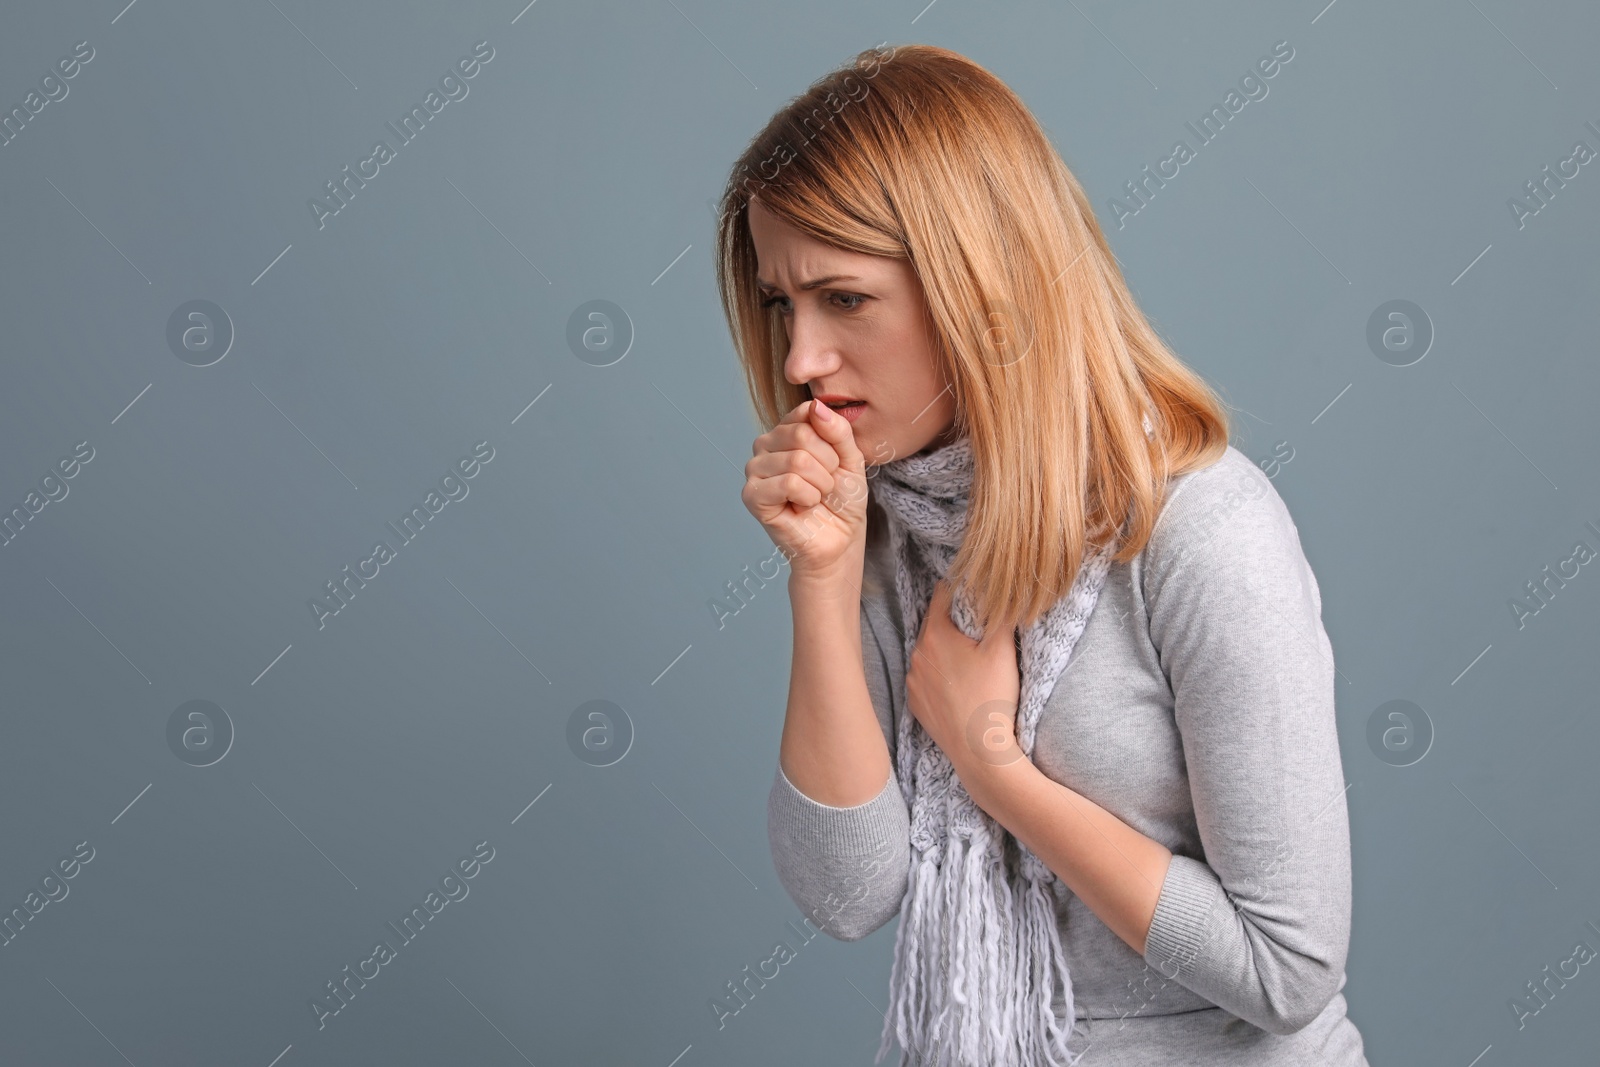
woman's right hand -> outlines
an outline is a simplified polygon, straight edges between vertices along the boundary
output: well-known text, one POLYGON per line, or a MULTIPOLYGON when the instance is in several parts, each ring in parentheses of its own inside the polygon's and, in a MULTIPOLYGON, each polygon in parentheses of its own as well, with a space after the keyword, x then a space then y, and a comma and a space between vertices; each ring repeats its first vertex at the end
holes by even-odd
POLYGON ((867 487, 863 455, 856 444, 850 422, 820 402, 808 400, 790 411, 772 430, 757 437, 745 469, 747 479, 741 499, 790 562, 794 576, 830 578, 853 566, 852 585, 860 580, 859 566, 865 542, 867 487))

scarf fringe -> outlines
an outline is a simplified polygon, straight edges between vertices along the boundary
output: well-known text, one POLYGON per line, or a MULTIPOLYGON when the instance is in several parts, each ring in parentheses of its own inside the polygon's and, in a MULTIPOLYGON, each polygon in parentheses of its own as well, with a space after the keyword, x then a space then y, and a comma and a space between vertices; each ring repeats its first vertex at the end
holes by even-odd
POLYGON ((1075 1005, 1064 949, 1059 939, 1051 886, 1031 876, 1014 882, 1007 878, 1003 858, 997 862, 988 829, 970 838, 951 836, 941 857, 934 852, 914 855, 906 903, 896 940, 891 979, 891 1000, 874 1063, 881 1063, 895 1037, 903 1050, 900 1067, 918 1063, 943 1067, 1071 1067, 1078 1055, 1070 1048, 1071 1028, 1064 1030, 1052 1006, 1057 987, 1065 996, 1065 1020, 1074 1019, 1075 1005), (960 877, 940 878, 941 866, 952 865, 960 877), (1013 991, 1021 995, 1022 1004, 1008 1003, 1013 991))
POLYGON ((1027 878, 1022 887, 1023 932, 1036 943, 1029 946, 1039 984, 1035 987, 1047 991, 1044 995, 1033 997, 1032 1002, 1039 1006, 1033 1016, 1038 1025, 1031 1030, 1029 1047, 1037 1049, 1048 1058, 1042 1062, 1054 1067, 1070 1067, 1077 1057, 1068 1048, 1072 1022, 1075 1017, 1075 1002, 1064 949, 1059 938, 1053 897, 1046 885, 1033 878, 1027 878), (1064 993, 1064 1017, 1068 1022, 1068 1030, 1063 1031, 1052 1006, 1057 980, 1064 993))
MULTIPOLYGON (((1055 909, 1054 872, 976 805, 954 774, 949 760, 905 708, 903 685, 897 686, 896 775, 911 816, 912 850, 890 981, 890 1001, 874 1063, 881 1063, 895 1037, 903 1050, 898 1067, 1071 1067, 1077 1058, 1069 1047, 1075 1021, 1075 1000, 1055 909), (1055 991, 1063 990, 1065 1030, 1055 1011, 1055 991), (1014 872, 1007 867, 1007 846, 1015 843, 1019 861, 1014 872)), ((885 464, 872 492, 888 512, 891 551, 898 562, 894 583, 905 629, 905 662, 909 663, 935 581, 946 574, 961 540, 973 469, 970 442, 963 439, 937 450, 885 464)), ((1095 604, 1110 563, 1104 552, 1084 561, 1070 593, 1023 634, 1019 666, 1023 675, 1017 721, 1018 744, 1029 759, 1043 706, 1095 604)), ((962 594, 952 601, 951 621, 973 638, 976 618, 962 594)))

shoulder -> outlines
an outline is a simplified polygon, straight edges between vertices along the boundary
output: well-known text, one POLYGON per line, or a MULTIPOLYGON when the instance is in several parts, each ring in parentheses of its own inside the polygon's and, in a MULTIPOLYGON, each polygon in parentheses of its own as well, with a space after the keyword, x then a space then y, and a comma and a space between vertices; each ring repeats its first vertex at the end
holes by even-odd
POLYGON ((1304 587, 1319 601, 1292 517, 1268 476, 1231 444, 1219 460, 1209 466, 1180 475, 1169 484, 1165 500, 1142 556, 1147 597, 1158 597, 1161 585, 1181 577, 1181 584, 1203 583, 1224 595, 1284 582, 1304 587))
POLYGON ((1291 522, 1286 507, 1266 474, 1230 443, 1220 459, 1209 466, 1184 473, 1170 481, 1147 547, 1146 555, 1153 560, 1191 551, 1223 534, 1243 532, 1262 523, 1278 520, 1291 522))

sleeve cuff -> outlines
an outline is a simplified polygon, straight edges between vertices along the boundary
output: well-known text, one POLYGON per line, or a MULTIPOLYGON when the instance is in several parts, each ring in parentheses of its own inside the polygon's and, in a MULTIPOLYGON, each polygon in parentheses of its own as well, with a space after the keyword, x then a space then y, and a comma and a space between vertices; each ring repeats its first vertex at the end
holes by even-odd
POLYGON ((1195 961, 1211 935, 1209 929, 1219 898, 1223 896, 1220 882, 1205 863, 1185 856, 1173 854, 1146 938, 1144 960, 1171 981, 1193 973, 1195 961))
POLYGON ((818 852, 836 855, 862 856, 879 851, 884 844, 908 833, 908 814, 893 771, 878 795, 860 805, 837 807, 818 802, 800 791, 787 777, 779 763, 769 799, 772 819, 793 839, 818 852))

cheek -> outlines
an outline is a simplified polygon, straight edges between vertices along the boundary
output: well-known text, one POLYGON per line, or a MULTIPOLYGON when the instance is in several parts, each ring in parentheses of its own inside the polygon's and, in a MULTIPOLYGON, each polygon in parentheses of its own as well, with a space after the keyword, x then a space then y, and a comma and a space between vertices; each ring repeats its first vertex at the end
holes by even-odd
POLYGON ((945 386, 944 377, 937 365, 932 350, 918 339, 907 341, 901 350, 905 357, 898 368, 900 381, 904 384, 900 392, 903 404, 915 413, 927 407, 931 416, 945 401, 940 395, 945 386), (931 402, 934 406, 928 409, 931 402))
POLYGON ((927 409, 930 416, 939 406, 928 407, 943 387, 943 381, 927 357, 908 342, 895 341, 879 350, 896 353, 894 360, 874 369, 872 375, 884 408, 896 414, 898 423, 904 428, 909 419, 927 409))

